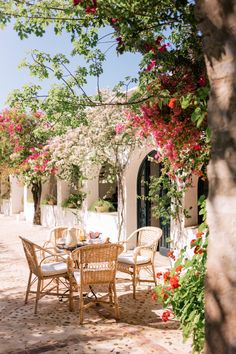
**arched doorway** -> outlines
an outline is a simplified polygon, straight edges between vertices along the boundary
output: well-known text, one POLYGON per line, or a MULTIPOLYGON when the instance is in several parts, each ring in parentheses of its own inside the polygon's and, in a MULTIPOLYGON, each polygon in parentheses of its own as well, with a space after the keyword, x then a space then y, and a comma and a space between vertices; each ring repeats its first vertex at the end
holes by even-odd
MULTIPOLYGON (((198 191, 197 189, 198 195, 197 197, 199 201, 199 199, 202 195, 206 198, 208 197, 208 193, 209 185, 208 180, 206 179, 199 178, 198 181, 198 191)), ((203 221, 203 215, 199 215, 200 207, 198 204, 198 225, 200 225, 203 221)))
MULTIPOLYGON (((155 226, 160 227, 163 231, 163 235, 159 243, 159 250, 162 255, 167 255, 169 247, 167 240, 170 236, 170 219, 168 222, 164 223, 162 219, 155 218, 152 214, 152 208, 155 203, 147 199, 149 192, 149 188, 150 180, 151 176, 159 177, 161 173, 161 164, 158 164, 150 159, 150 157, 154 157, 157 151, 152 151, 145 157, 140 166, 138 174, 137 183, 137 197, 138 195, 137 204, 137 226, 138 228, 146 226, 155 226)), ((162 195, 165 193, 165 190, 160 190, 162 195)))

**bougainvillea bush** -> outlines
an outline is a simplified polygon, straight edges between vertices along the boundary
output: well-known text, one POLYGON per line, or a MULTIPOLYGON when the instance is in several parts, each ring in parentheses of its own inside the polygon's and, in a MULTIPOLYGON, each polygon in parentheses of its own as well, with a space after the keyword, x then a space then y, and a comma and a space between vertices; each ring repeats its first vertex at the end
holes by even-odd
POLYGON ((1 160, 0 169, 9 169, 9 173, 13 173, 23 180, 24 183, 31 187, 34 203, 34 224, 40 224, 40 202, 42 187, 42 179, 55 172, 55 171, 48 166, 49 159, 49 151, 44 151, 43 149, 46 140, 49 135, 50 127, 44 120, 42 112, 31 112, 29 113, 23 112, 17 109, 5 109, 0 116, 0 129, 1 135, 0 142, 1 160))

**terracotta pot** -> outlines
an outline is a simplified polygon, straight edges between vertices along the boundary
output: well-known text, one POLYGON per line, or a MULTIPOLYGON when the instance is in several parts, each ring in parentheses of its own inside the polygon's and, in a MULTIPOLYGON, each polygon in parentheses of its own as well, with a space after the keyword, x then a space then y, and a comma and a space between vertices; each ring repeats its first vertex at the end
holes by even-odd
POLYGON ((95 210, 98 212, 108 212, 108 208, 105 206, 98 206, 94 208, 96 209, 95 210))

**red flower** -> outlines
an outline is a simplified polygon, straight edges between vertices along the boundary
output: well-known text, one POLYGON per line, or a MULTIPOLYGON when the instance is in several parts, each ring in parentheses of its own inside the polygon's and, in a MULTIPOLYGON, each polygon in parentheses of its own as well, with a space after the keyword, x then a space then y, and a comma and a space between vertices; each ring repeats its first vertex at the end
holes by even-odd
POLYGON ((190 246, 193 247, 195 242, 196 242, 196 239, 192 239, 190 243, 190 246))
MULTIPOLYGON (((163 299, 167 299, 168 297, 168 292, 167 294, 163 288, 162 291, 163 299)), ((168 288, 167 290, 169 290, 168 288)))
POLYGON ((206 250, 203 248, 201 248, 197 245, 194 250, 194 253, 197 254, 201 254, 205 252, 206 250))
POLYGON ((169 318, 171 314, 171 311, 169 310, 167 310, 163 312, 162 317, 162 321, 164 321, 164 322, 168 321, 169 318))
POLYGON ((174 275, 174 276, 170 278, 170 283, 172 288, 175 289, 179 287, 180 287, 179 280, 177 276, 178 275, 174 275))
POLYGON ((172 109, 173 109, 177 100, 176 98, 171 98, 168 104, 168 107, 172 109))
POLYGON ((201 238, 204 233, 205 232, 198 232, 197 234, 196 232, 196 236, 197 238, 201 238))
POLYGON ((156 45, 160 45, 161 40, 162 42, 163 37, 162 36, 158 36, 155 41, 156 45))
POLYGON ((118 19, 116 18, 111 18, 110 21, 113 25, 114 24, 118 22, 118 19))
POLYGON ((160 279, 162 275, 162 272, 157 272, 156 275, 157 278, 160 279))
POLYGON ((156 64, 156 60, 152 59, 154 60, 151 60, 147 67, 146 71, 150 71, 154 68, 156 64))
POLYGON ((168 257, 173 259, 174 260, 175 260, 174 251, 172 250, 170 250, 167 254, 168 257))
POLYGON ((206 85, 206 79, 202 76, 201 76, 198 81, 199 86, 201 86, 201 87, 206 85))
POLYGON ((169 44, 167 43, 168 44, 163 44, 159 49, 158 47, 158 51, 161 53, 165 52, 167 47, 169 44))
POLYGON ((83 2, 83 0, 73 0, 73 5, 75 6, 79 5, 78 4, 83 2))
POLYGON ((184 268, 182 267, 184 266, 180 265, 176 267, 176 272, 178 273, 184 268))
POLYGON ((158 300, 157 299, 157 295, 154 291, 151 295, 151 299, 154 301, 158 300))
POLYGON ((195 144, 193 148, 195 151, 199 151, 201 148, 199 144, 195 144))
POLYGON ((164 273, 163 278, 166 283, 170 278, 170 271, 168 271, 164 273))
POLYGON ((96 12, 96 8, 94 7, 86 6, 85 13, 88 14, 95 14, 96 12))

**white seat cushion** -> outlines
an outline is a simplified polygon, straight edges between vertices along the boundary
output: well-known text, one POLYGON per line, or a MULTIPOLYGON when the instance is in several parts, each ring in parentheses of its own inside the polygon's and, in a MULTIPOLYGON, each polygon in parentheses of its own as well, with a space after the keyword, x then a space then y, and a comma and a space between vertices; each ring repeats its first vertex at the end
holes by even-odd
MULTIPOLYGON (((126 253, 122 253, 119 257, 118 255, 118 262, 124 263, 132 265, 134 265, 134 261, 133 254, 132 252, 124 252, 126 253)), ((137 256, 136 263, 137 264, 144 264, 149 262, 150 261, 150 257, 142 255, 141 256, 137 256)))
POLYGON ((41 268, 43 275, 48 276, 54 275, 57 274, 62 274, 67 272, 67 264, 63 262, 56 262, 52 263, 46 263, 41 265, 41 268))
POLYGON ((77 284, 80 284, 80 277, 81 279, 80 275, 80 271, 79 270, 75 270, 77 271, 74 271, 74 277, 76 281, 77 284))

